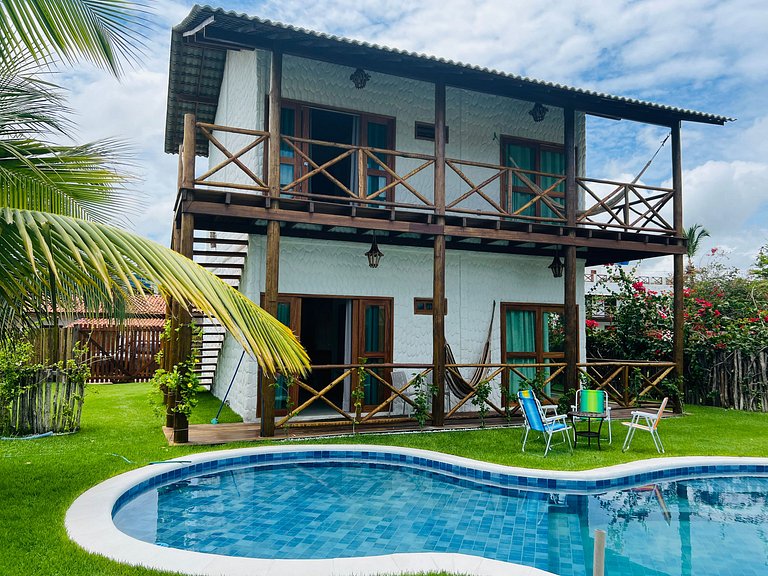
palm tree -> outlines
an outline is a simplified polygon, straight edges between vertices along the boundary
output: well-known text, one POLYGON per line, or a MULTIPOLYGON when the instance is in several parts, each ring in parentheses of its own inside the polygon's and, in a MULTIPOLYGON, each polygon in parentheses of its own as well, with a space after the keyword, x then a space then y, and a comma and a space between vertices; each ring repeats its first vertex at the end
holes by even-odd
POLYGON ((142 292, 149 283, 166 297, 216 318, 268 372, 304 373, 308 366, 308 356, 291 331, 240 293, 192 261, 156 243, 115 226, 128 202, 124 144, 111 140, 78 145, 59 145, 51 142, 69 136, 71 129, 62 89, 49 80, 47 74, 54 66, 86 60, 120 77, 125 64, 135 64, 140 56, 147 16, 142 5, 124 0, 0 0, 0 267, 0 338, 15 337, 30 324, 33 310, 43 316, 52 308, 85 307, 88 313, 109 313, 119 318, 129 296, 142 292))
POLYGON ((692 263, 693 258, 698 251, 702 239, 710 236, 709 232, 704 227, 699 224, 693 224, 684 231, 684 235, 687 241, 687 258, 688 260, 687 269, 689 273, 694 270, 693 261, 692 263))

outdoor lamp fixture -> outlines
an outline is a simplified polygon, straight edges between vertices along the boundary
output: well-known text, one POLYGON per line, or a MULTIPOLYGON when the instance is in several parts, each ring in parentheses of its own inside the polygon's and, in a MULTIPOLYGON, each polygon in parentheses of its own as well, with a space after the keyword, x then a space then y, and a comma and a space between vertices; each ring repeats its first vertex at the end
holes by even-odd
POLYGON ((381 259, 383 255, 378 246, 375 233, 374 231, 372 244, 369 250, 365 254, 368 260, 369 267, 373 268, 377 268, 381 259))
POLYGON ((353 83, 356 89, 363 89, 371 78, 369 74, 365 70, 361 68, 357 68, 350 76, 349 78, 353 83))
POLYGON ((548 267, 552 272, 554 278, 558 278, 562 277, 564 265, 560 258, 558 253, 556 253, 551 263, 548 267))
POLYGON ((533 107, 528 113, 532 116, 534 122, 539 122, 543 121, 549 109, 541 104, 542 103, 536 102, 533 107))

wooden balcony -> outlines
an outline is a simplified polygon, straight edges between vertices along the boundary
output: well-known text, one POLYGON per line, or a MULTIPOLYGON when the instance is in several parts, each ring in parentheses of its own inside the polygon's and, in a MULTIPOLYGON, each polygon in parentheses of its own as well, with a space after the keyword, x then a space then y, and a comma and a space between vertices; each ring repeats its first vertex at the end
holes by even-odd
POLYGON ((357 231, 381 230, 388 243, 430 246, 435 233, 445 233, 451 248, 536 254, 555 245, 574 245, 590 253, 586 255, 588 265, 685 251, 683 240, 676 233, 672 222, 673 189, 578 177, 578 202, 575 215, 569 219, 563 192, 567 176, 459 159, 445 158, 445 206, 436 206, 433 181, 437 161, 434 155, 335 143, 282 135, 279 141, 284 154, 298 160, 293 179, 281 183, 275 195, 270 195, 267 172, 270 132, 197 122, 197 130, 224 159, 193 180, 194 185, 183 190, 179 201, 185 211, 195 214, 198 229, 263 233, 269 220, 283 222, 283 234, 347 240, 358 236, 357 231), (321 163, 314 161, 310 150, 318 146, 335 152, 321 163), (240 144, 232 151, 224 143, 226 135, 237 135, 240 144), (321 180, 333 193, 312 193, 311 186, 321 180), (384 184, 372 189, 367 174, 374 170, 384 184), (344 163, 349 170, 348 177, 342 180, 334 169, 344 163))

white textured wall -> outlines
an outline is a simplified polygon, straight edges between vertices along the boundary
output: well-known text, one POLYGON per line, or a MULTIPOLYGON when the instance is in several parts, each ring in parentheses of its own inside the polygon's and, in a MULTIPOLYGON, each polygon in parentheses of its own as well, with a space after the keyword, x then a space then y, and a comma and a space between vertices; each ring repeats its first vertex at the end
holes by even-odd
MULTIPOLYGON (((265 130, 265 96, 268 90, 270 54, 259 51, 228 51, 220 92, 215 124, 225 126, 258 130, 265 130)), ((230 153, 234 154, 254 140, 255 136, 219 131, 215 131, 214 135, 230 153)), ((229 165, 210 177, 210 180, 252 185, 254 181, 244 172, 234 164, 229 165)), ((262 175, 264 144, 240 156, 240 160, 258 176, 262 175)), ((209 168, 217 165, 226 158, 218 148, 209 142, 209 168)))
MULTIPOLYGON (((333 108, 376 114, 395 118, 395 150, 431 155, 435 151, 433 142, 413 138, 415 121, 432 123, 434 119, 434 86, 429 83, 371 72, 371 80, 363 90, 356 90, 349 79, 352 68, 285 55, 283 66, 283 98, 333 108)), ((563 143, 563 118, 561 109, 552 108, 544 120, 536 124, 528 113, 533 103, 447 87, 446 97, 446 120, 451 134, 445 151, 449 158, 499 165, 500 161, 500 139, 503 135, 555 143, 563 143)), ((228 53, 216 117, 216 124, 261 130, 265 128, 265 104, 268 88, 270 53, 261 51, 228 53)), ((429 167, 407 181, 427 198, 432 199, 433 170, 429 167)), ((447 173, 447 199, 449 203, 469 188, 449 167, 447 173)), ((218 173, 213 179, 242 183, 253 183, 241 170, 231 165, 218 173)), ((217 136, 232 153, 250 141, 248 136, 216 132, 217 136)), ((585 146, 584 116, 580 114, 576 122, 580 172, 583 173, 585 146)), ((461 170, 477 184, 494 174, 492 169, 460 166, 461 170)), ((263 154, 260 148, 242 156, 245 163, 261 176, 263 154)), ((493 211, 492 206, 475 194, 458 206, 465 209, 493 211)), ((404 175, 421 164, 420 160, 397 158, 395 171, 404 175)), ((220 151, 210 144, 209 166, 214 166, 225 158, 220 151)), ((418 203, 417 199, 400 185, 395 200, 418 203)), ((500 180, 487 186, 484 191, 498 201, 500 180)))
MULTIPOLYGON (((333 64, 286 56, 283 67, 283 98, 334 108, 377 114, 396 118, 395 149, 430 155, 434 153, 434 142, 414 139, 415 121, 434 123, 434 84, 372 72, 371 79, 363 90, 356 89, 348 78, 355 69, 333 64)), ((528 113, 533 103, 447 87, 446 95, 446 122, 449 128, 449 142, 446 147, 446 157, 500 165, 500 139, 503 135, 562 144, 564 135, 562 110, 552 108, 543 121, 536 124, 528 113)), ((469 187, 448 167, 446 196, 449 203, 466 191, 469 187)), ((433 173, 430 167, 408 181, 431 201, 433 173)), ((461 170, 478 185, 493 174, 494 170, 462 166, 461 170)), ((580 155, 579 166, 584 167, 585 134, 583 114, 577 120, 577 144, 580 155)), ((487 202, 475 195, 460 204, 461 209, 494 210, 487 202)), ((403 175, 420 165, 420 161, 397 158, 396 173, 403 175)), ((418 202, 415 197, 399 186, 396 201, 418 202)), ((483 189, 498 201, 500 180, 483 189)))
MULTIPOLYGON (((431 317, 413 315, 413 297, 431 297, 432 249, 381 246, 385 256, 379 269, 368 269, 363 255, 368 245, 350 243, 307 241, 285 238, 281 242, 280 289, 282 293, 394 297, 394 362, 430 362, 432 352, 431 317)), ((499 361, 500 334, 498 302, 562 303, 563 281, 553 279, 544 258, 452 251, 447 254, 447 297, 450 303, 445 332, 459 362, 476 362, 485 339, 492 300, 497 301, 493 338, 493 361, 499 361)), ((395 149, 432 155, 434 143, 413 139, 415 121, 434 122, 434 88, 432 84, 375 73, 364 90, 356 90, 348 78, 354 69, 285 55, 283 66, 283 95, 286 99, 328 107, 395 117, 395 149)), ((533 103, 449 88, 446 97, 450 141, 446 149, 447 157, 499 165, 501 135, 558 143, 563 143, 562 110, 552 108, 543 122, 535 123, 528 113, 533 103)), ((268 87, 269 52, 229 52, 215 123, 264 130, 265 99, 268 87)), ((228 401, 248 421, 256 418, 256 365, 248 358, 241 367, 228 401)), ((264 287, 264 239, 252 236, 241 290, 257 302, 264 287)), ((242 349, 228 337, 222 351, 214 392, 221 397, 228 386, 242 349)), ((431 200, 433 172, 429 168, 408 181, 431 200)), ((448 203, 467 189, 449 169, 447 176, 448 203)), ((583 114, 577 119, 577 141, 580 167, 584 167, 585 139, 583 114)), ((213 178, 241 183, 249 181, 242 172, 230 166, 213 178)), ((217 133, 233 152, 248 141, 248 137, 217 133)), ((465 167, 465 173, 478 184, 493 172, 489 170, 465 167)), ((403 175, 417 165, 418 161, 398 159, 395 171, 403 175)), ((463 202, 461 208, 487 210, 491 207, 480 199, 463 202)), ((244 156, 247 162, 261 173, 261 151, 244 156)), ((224 157, 211 146, 210 166, 219 163, 224 157)), ((400 186, 398 201, 414 201, 400 186)), ((498 199, 497 183, 485 190, 498 199)), ((583 285, 579 286, 579 302, 583 302, 583 285)), ((577 277, 584 277, 581 265, 577 277)))
MULTIPOLYGON (((392 297, 394 301, 393 316, 394 342, 393 360, 397 363, 430 363, 432 356, 432 317, 413 314, 413 298, 432 296, 432 250, 427 248, 380 246, 385 255, 378 269, 369 269, 364 254, 368 245, 358 243, 322 242, 290 238, 281 238, 280 292, 294 294, 392 297)), ((446 335, 459 363, 477 362, 485 340, 492 304, 496 300, 492 340, 492 361, 500 362, 500 338, 499 306, 501 302, 563 303, 563 280, 553 278, 548 268, 549 258, 497 254, 482 254, 465 251, 448 251, 446 270, 446 293, 449 313, 446 318, 446 335)), ((229 398, 232 407, 248 421, 255 419, 256 364, 248 358, 244 363, 229 398)), ((251 240, 243 292, 256 302, 264 289, 265 240, 255 236, 251 240)), ((242 349, 228 337, 217 375, 216 394, 220 397, 228 384, 242 349)), ((578 302, 583 303, 583 285, 579 285, 578 302)), ((584 325, 584 307, 580 306, 580 326, 584 325)), ((583 277, 583 264, 576 273, 583 277)))

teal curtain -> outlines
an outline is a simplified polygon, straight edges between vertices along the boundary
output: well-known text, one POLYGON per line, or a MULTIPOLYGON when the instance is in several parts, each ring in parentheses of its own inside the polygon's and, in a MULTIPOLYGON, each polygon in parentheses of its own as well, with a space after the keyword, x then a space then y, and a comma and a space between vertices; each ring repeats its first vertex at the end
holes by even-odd
MULTIPOLYGON (((557 151, 542 150, 541 155, 541 172, 553 174, 564 174, 565 170, 565 162, 564 153, 557 151)), ((550 177, 541 177, 541 189, 545 190, 555 183, 557 179, 550 177)), ((541 215, 544 217, 556 217, 555 213, 545 204, 541 202, 541 215)), ((564 193, 564 183, 561 182, 554 190, 553 192, 564 193)), ((547 197, 554 203, 563 205, 563 198, 547 197)))
MULTIPOLYGON (((280 126, 281 134, 287 136, 295 136, 295 110, 291 108, 281 108, 281 124, 280 126)), ((294 150, 286 143, 281 141, 280 150, 280 156, 283 158, 294 158, 294 150)))
POLYGON ((536 315, 535 311, 529 310, 507 310, 506 317, 506 352, 530 352, 535 354, 536 350, 536 315))
MULTIPOLYGON (((525 352, 536 353, 536 312, 531 310, 506 310, 506 340, 505 347, 507 353, 516 353, 525 352)), ((509 387, 508 393, 510 397, 514 397, 520 388, 521 377, 510 370, 509 387)), ((509 358, 506 363, 515 364, 531 364, 537 362, 535 358, 509 358)), ((517 369, 528 379, 534 378, 536 373, 535 368, 517 369)))
MULTIPOLYGON (((369 121, 366 128, 367 134, 367 146, 375 148, 384 149, 388 149, 388 125, 384 123, 380 123, 369 121)), ((375 192, 386 186, 386 177, 377 175, 368 175, 367 180, 367 194, 370 195, 375 192)), ((367 169, 374 170, 382 171, 384 169, 370 157, 367 161, 367 169)), ((382 163, 387 164, 387 155, 382 153, 375 153, 376 156, 382 163)), ((386 192, 376 197, 377 200, 386 201, 386 192)), ((376 205, 369 205, 374 207, 376 205)))
MULTIPOLYGON (((367 143, 368 147, 383 149, 387 149, 388 140, 387 135, 387 124, 378 123, 369 121, 367 124, 367 143)), ((368 169, 382 170, 381 166, 370 157, 368 160, 368 169)), ((376 153, 376 157, 382 162, 386 164, 387 160, 387 155, 382 153, 376 153)))
POLYGON ((384 315, 381 306, 376 305, 366 306, 365 315, 365 352, 382 352, 384 343, 384 315))
MULTIPOLYGON (((287 405, 288 393, 285 377, 280 375, 276 378, 275 387, 275 409, 279 410, 286 409, 287 405)), ((285 302, 279 302, 277 310, 277 320, 286 326, 290 327, 290 304, 285 302)))
MULTIPOLYGON (((280 148, 280 155, 281 159, 280 170, 280 183, 281 187, 289 184, 295 180, 295 173, 293 161, 295 154, 292 148, 286 143, 281 141, 280 148), (281 163, 284 158, 286 163, 281 163)), ((281 108, 281 134, 288 136, 295 136, 295 110, 290 108, 281 108)))
MULTIPOLYGON (((508 144, 505 157, 507 166, 515 167, 525 170, 534 170, 536 165, 536 153, 534 148, 517 144, 508 144)), ((533 195, 525 192, 514 191, 511 193, 510 206, 510 210, 515 212, 530 201, 533 195)), ((528 186, 517 176, 512 176, 511 182, 512 188, 520 188, 528 190, 528 186)), ((521 215, 535 216, 535 205, 531 205, 522 212, 521 215)), ((527 175, 528 178, 535 181, 534 175, 527 175)))
MULTIPOLYGON (((378 352, 383 352, 385 343, 385 317, 382 306, 376 305, 368 305, 365 310, 365 353, 378 352)), ((363 383, 364 393, 364 404, 378 404, 379 388, 379 382, 367 375, 363 383)), ((381 363, 383 359, 377 358, 368 358, 368 364, 381 363)))

